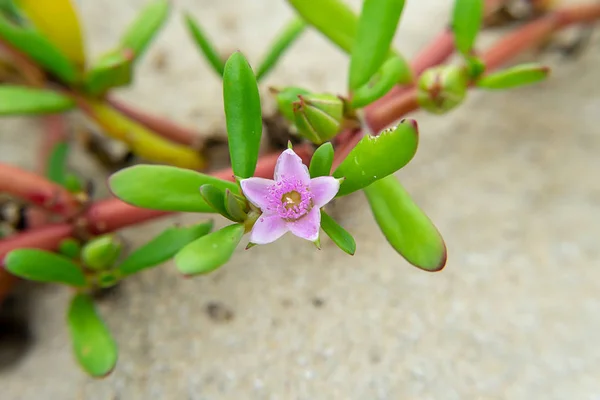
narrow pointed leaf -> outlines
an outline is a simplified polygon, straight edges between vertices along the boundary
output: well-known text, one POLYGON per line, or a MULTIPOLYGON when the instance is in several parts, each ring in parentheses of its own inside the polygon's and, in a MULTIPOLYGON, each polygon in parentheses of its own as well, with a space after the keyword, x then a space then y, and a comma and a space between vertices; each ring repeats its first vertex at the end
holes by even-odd
POLYGON ((48 179, 64 187, 65 184, 67 172, 66 164, 69 152, 69 146, 68 142, 62 141, 55 144, 48 159, 46 170, 46 175, 48 179))
POLYGON ((388 129, 382 132, 377 136, 365 136, 350 152, 334 172, 333 176, 337 178, 345 178, 341 185, 337 196, 343 196, 368 186, 374 182, 396 172, 407 164, 415 155, 418 144, 418 128, 415 120, 404 120, 394 128, 388 129))
POLYGON ((189 15, 189 14, 185 14, 185 23, 196 44, 209 63, 210 65, 219 76, 223 76, 224 66, 224 62, 216 49, 199 24, 189 15))
POLYGON ((505 89, 534 84, 544 80, 548 77, 550 71, 549 68, 536 63, 529 64, 523 64, 484 76, 476 81, 476 86, 480 88, 489 89, 505 89))
POLYGON ((175 263, 179 271, 187 276, 211 272, 225 264, 231 257, 244 234, 245 228, 243 224, 233 224, 200 238, 184 247, 175 257, 175 263))
POLYGON ((117 345, 104 322, 98 314, 95 308, 93 301, 88 295, 82 294, 76 294, 72 300, 68 312, 67 319, 71 337, 73 350, 77 360, 83 369, 90 375, 94 377, 103 377, 109 375, 115 367, 118 357, 118 350, 117 345))
POLYGON ((116 87, 125 86, 131 83, 133 74, 133 69, 134 53, 129 49, 121 49, 109 53, 100 58, 98 62, 86 73, 84 84, 84 88, 87 93, 93 96, 99 96, 105 94, 108 89, 116 87))
POLYGON ((375 182, 364 190, 372 211, 379 226, 391 246, 410 263, 419 268, 430 271, 440 271, 445 265, 447 256, 445 243, 439 232, 430 220, 416 204, 394 176, 389 176, 375 182))
POLYGON ((311 178, 322 176, 329 176, 333 162, 334 152, 333 146, 330 142, 326 142, 319 147, 314 153, 311 159, 309 169, 310 174, 311 178))
POLYGON ((79 73, 74 63, 70 60, 54 45, 45 37, 40 33, 30 28, 25 28, 17 26, 12 23, 4 16, 0 13, 0 38, 28 56, 34 61, 64 82, 70 84, 75 82, 79 78, 79 73))
POLYGON ((453 12, 452 27, 454 38, 456 48, 464 55, 469 55, 474 45, 478 33, 481 27, 483 19, 484 4, 484 0, 455 0, 453 12))
POLYGON ((59 283, 77 287, 82 287, 86 286, 86 279, 80 268, 71 260, 61 255, 38 249, 17 249, 8 253, 4 261, 5 267, 11 273, 21 278, 33 281, 52 283, 59 283))
POLYGON ((304 30, 306 26, 305 22, 299 18, 295 18, 287 24, 283 31, 278 36, 274 42, 273 42, 264 58, 258 66, 256 76, 258 81, 265 77, 268 73, 276 64, 284 53, 294 42, 301 34, 304 30))
POLYGON ((121 40, 121 47, 125 49, 133 50, 136 60, 143 54, 154 37, 167 19, 170 8, 170 4, 169 0, 151 0, 140 13, 136 19, 129 27, 121 40))
POLYGON ((183 227, 172 227, 165 230, 159 235, 144 245, 134 251, 117 267, 117 271, 124 276, 130 275, 160 264, 170 259, 179 251, 188 244, 199 238, 204 236, 209 233, 213 226, 212 222, 207 222, 199 224, 183 227))
POLYGON ((404 0, 364 0, 358 23, 356 41, 352 49, 349 73, 349 89, 353 91, 366 84, 382 65, 390 52, 390 48, 404 5, 404 0))
POLYGON ((350 233, 349 233, 331 217, 323 211, 321 211, 321 227, 325 232, 339 248, 345 252, 350 255, 354 255, 356 250, 356 244, 354 239, 350 233))
POLYGON ((227 218, 232 220, 232 218, 228 213, 225 204, 225 194, 223 190, 218 188, 213 185, 209 184, 205 184, 200 187, 200 192, 202 196, 206 203, 210 205, 213 209, 215 211, 227 218))
POLYGON ((384 63, 380 69, 367 84, 357 89, 353 94, 351 104, 353 108, 361 108, 372 103, 385 95, 396 85, 409 83, 412 79, 412 73, 407 63, 402 59, 396 56, 392 56, 384 63))
POLYGON ((75 107, 75 102, 71 98, 48 89, 37 89, 19 86, 3 85, 0 88, 0 115, 32 115, 56 113, 70 110, 75 107))
POLYGON ((113 194, 125 202, 139 207, 167 211, 198 212, 214 212, 213 208, 207 204, 200 193, 200 187, 205 184, 211 184, 220 189, 230 189, 235 193, 239 193, 239 189, 235 183, 222 180, 197 172, 176 167, 152 165, 137 165, 120 170, 109 178, 109 185, 113 194))
POLYGON ((223 79, 223 88, 224 104, 231 162, 234 175, 243 178, 252 177, 256 167, 262 131, 262 113, 259 94, 255 76, 248 62, 240 52, 235 52, 226 62, 223 79))
POLYGON ((86 61, 82 33, 78 16, 74 6, 74 0, 54 0, 50 1, 28 0, 16 0, 17 4, 31 22, 35 25, 36 29, 61 51, 64 55, 82 70, 86 61))
POLYGON ((121 240, 113 234, 107 234, 95 238, 86 243, 83 247, 81 254, 81 259, 86 267, 93 270, 98 271, 110 268, 114 266, 114 264, 122 252, 123 244, 121 240))

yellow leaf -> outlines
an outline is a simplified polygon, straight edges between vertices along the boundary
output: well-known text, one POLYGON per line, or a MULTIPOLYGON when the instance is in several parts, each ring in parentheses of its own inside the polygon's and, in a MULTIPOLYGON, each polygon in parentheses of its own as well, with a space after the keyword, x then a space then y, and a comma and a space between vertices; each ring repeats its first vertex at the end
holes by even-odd
POLYGON ((73 0, 16 0, 18 6, 25 14, 29 20, 37 29, 41 33, 52 43, 61 50, 61 52, 81 69, 85 67, 86 58, 79 19, 76 11, 73 5, 73 0))

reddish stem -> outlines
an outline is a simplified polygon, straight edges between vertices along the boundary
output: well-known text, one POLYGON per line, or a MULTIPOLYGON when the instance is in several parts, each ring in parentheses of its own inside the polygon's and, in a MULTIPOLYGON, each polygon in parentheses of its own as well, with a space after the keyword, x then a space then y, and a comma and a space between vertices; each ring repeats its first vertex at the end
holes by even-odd
POLYGON ((12 61, 27 83, 36 87, 42 87, 45 82, 45 73, 26 55, 17 50, 11 45, 0 39, 0 52, 5 52, 12 61))

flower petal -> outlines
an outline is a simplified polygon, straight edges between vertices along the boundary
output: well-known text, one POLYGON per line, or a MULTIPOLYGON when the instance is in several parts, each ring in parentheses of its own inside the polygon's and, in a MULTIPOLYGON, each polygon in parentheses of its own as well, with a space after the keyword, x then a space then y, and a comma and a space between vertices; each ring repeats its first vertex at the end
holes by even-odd
POLYGON ((338 192, 340 187, 340 181, 334 177, 328 176, 323 176, 315 178, 310 181, 310 190, 313 196, 314 207, 320 208, 331 201, 335 196, 338 192))
POLYGON ((267 215, 263 214, 257 220, 251 231, 250 238, 250 242, 256 244, 268 244, 278 239, 286 233, 289 229, 285 221, 276 215, 267 215))
POLYGON ((266 211, 269 203, 269 188, 276 183, 272 180, 262 178, 252 177, 240 181, 240 183, 244 196, 255 206, 259 208, 264 212, 266 211))
POLYGON ((287 223, 289 230, 295 235, 299 237, 313 242, 317 240, 319 236, 321 215, 319 207, 313 207, 312 210, 303 217, 295 221, 287 223))
POLYGON ((301 158, 291 149, 286 149, 279 157, 275 166, 274 177, 277 182, 283 179, 299 179, 303 184, 308 185, 310 181, 310 177, 308 167, 304 165, 301 158))

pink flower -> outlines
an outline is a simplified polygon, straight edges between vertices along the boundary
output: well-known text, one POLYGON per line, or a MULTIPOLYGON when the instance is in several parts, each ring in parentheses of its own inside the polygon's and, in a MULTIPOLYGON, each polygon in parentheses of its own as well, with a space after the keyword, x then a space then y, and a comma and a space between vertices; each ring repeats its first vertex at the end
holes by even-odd
POLYGON ((292 150, 288 149, 283 152, 278 159, 274 173, 274 180, 254 177, 245 179, 240 182, 243 193, 250 202, 262 211, 251 231, 250 242, 254 244, 265 244, 273 242, 289 231, 297 236, 313 242, 319 238, 321 216, 320 209, 334 198, 340 188, 340 180, 330 176, 324 176, 311 179, 307 168, 302 162, 301 158, 292 150))

